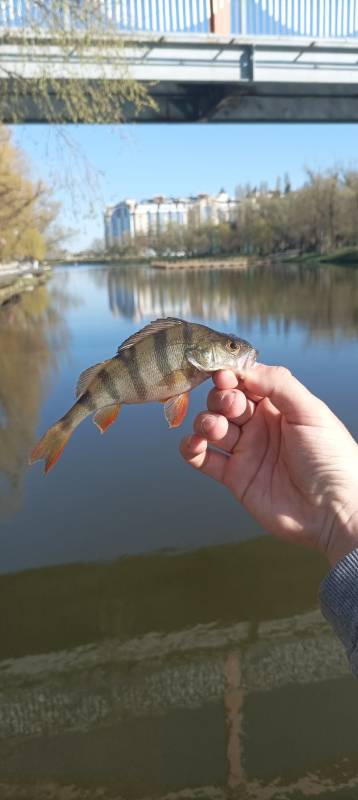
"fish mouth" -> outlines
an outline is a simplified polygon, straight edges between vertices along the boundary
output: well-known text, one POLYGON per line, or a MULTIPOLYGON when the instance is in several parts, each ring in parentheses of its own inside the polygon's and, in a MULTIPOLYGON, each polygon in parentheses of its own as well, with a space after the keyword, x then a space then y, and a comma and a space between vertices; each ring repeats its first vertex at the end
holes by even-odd
POLYGON ((251 369, 256 365, 256 361, 259 353, 256 349, 253 349, 243 358, 234 373, 240 376, 242 375, 251 369))
POLYGON ((211 366, 207 366, 201 371, 205 371, 207 374, 211 374, 217 371, 222 370, 227 370, 231 371, 238 376, 242 376, 245 372, 250 370, 255 366, 258 355, 258 350, 252 349, 247 353, 241 356, 238 360, 236 364, 229 364, 225 361, 221 364, 216 363, 215 365, 211 366))
POLYGON ((249 368, 253 367, 256 363, 259 355, 259 351, 255 349, 253 349, 253 351, 248 354, 246 361, 246 367, 249 368))

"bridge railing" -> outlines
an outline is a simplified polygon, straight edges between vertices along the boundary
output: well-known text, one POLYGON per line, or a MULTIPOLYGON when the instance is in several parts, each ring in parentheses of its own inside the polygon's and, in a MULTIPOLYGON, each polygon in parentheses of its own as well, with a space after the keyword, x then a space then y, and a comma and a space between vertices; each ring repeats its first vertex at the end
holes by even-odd
POLYGON ((358 35, 358 0, 68 0, 0 0, 0 29, 18 29, 39 26, 46 28, 46 21, 50 20, 53 7, 59 21, 68 29, 78 29, 81 25, 81 7, 86 8, 86 14, 92 5, 104 25, 121 31, 136 32, 204 34, 213 33, 230 35, 279 36, 307 36, 317 38, 339 38, 354 37, 358 35))

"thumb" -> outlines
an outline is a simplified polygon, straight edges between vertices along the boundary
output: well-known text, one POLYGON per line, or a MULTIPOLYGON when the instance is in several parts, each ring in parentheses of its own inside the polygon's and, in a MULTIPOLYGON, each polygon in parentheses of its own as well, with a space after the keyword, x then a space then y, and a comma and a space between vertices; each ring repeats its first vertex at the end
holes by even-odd
POLYGON ((278 366, 269 366, 258 364, 255 368, 249 371, 243 378, 243 387, 248 393, 256 395, 262 398, 268 397, 272 403, 286 418, 288 422, 299 424, 312 423, 312 418, 322 417, 322 413, 329 411, 324 403, 314 395, 301 383, 294 377, 288 369, 278 366))

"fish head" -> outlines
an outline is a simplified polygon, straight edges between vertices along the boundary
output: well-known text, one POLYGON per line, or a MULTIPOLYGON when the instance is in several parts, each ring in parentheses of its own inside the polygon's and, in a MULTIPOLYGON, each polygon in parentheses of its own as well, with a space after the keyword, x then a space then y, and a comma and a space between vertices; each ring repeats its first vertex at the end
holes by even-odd
POLYGON ((215 331, 211 331, 210 336, 202 338, 197 344, 188 351, 187 356, 189 362, 199 370, 210 373, 222 369, 228 369, 239 375, 253 367, 259 352, 247 341, 233 334, 223 334, 215 331))

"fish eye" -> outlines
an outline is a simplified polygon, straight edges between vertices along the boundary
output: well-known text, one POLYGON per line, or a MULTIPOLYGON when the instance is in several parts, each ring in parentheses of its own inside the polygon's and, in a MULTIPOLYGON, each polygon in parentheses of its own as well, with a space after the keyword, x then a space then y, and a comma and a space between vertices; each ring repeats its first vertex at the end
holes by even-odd
POLYGON ((233 340, 228 340, 226 347, 231 351, 234 352, 238 350, 239 348, 238 343, 233 340))

